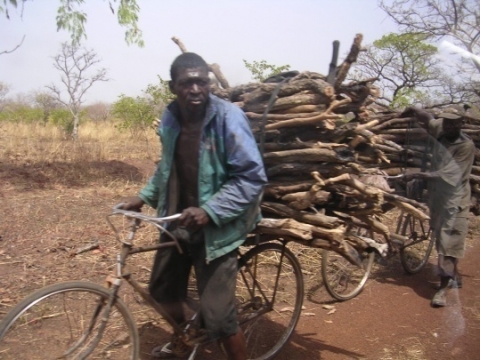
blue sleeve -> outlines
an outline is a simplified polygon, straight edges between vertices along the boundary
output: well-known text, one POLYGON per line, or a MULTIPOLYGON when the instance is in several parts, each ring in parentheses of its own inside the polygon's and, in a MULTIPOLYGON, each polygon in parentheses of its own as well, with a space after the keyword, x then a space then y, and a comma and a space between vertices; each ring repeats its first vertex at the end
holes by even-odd
POLYGON ((242 110, 236 106, 232 106, 225 114, 226 117, 223 126, 223 137, 225 144, 227 176, 227 180, 221 187, 202 207, 209 215, 216 225, 221 226, 233 220, 242 214, 248 209, 257 204, 267 180, 262 158, 259 151, 248 120, 246 116, 242 110))

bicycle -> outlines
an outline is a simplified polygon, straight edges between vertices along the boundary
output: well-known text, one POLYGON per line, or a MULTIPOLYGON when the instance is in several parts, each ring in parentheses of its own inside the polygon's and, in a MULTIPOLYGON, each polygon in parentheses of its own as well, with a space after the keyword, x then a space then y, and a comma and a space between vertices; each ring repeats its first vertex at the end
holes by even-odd
MULTIPOLYGON (((164 226, 178 218, 181 214, 165 217, 154 217, 131 211, 120 210, 118 204, 106 218, 122 247, 116 257, 115 272, 107 277, 107 287, 93 283, 80 281, 70 281, 47 286, 31 294, 9 311, 0 324, 0 358, 5 359, 18 359, 19 349, 23 358, 34 359, 138 359, 140 355, 140 340, 134 317, 125 303, 119 297, 120 286, 126 281, 140 297, 168 322, 184 344, 193 349, 188 359, 194 359, 199 346, 212 342, 201 325, 201 317, 198 312, 198 303, 195 298, 187 298, 186 303, 194 315, 185 323, 177 324, 134 278, 127 268, 126 260, 130 255, 157 250, 169 246, 174 246, 182 252, 178 239, 164 226), (167 235, 172 241, 151 245, 134 247, 134 237, 142 222, 152 225, 167 235), (119 232, 110 220, 113 215, 121 215, 130 219, 127 238, 120 238, 119 232)), ((248 236, 246 243, 238 251, 238 268, 236 298, 237 316, 239 324, 245 334, 249 359, 270 359, 279 352, 291 336, 300 316, 304 292, 301 268, 296 256, 286 247, 287 242, 283 240, 272 242, 268 236, 248 236)))
MULTIPOLYGON (((392 252, 388 244, 383 244, 380 252, 378 248, 368 247, 360 252, 362 266, 354 264, 341 255, 332 251, 322 250, 322 278, 328 293, 336 300, 345 301, 354 298, 362 291, 371 273, 375 255, 379 253, 383 257, 392 252)), ((402 267, 409 274, 418 273, 426 264, 433 248, 434 241, 431 235, 431 231, 427 220, 421 220, 401 210, 397 220, 395 232, 389 234, 392 240, 398 248, 402 267)), ((363 236, 365 240, 374 241, 374 233, 367 228, 361 227, 357 224, 351 224, 347 229, 347 236, 363 236)), ((402 175, 389 178, 402 178, 402 175)))

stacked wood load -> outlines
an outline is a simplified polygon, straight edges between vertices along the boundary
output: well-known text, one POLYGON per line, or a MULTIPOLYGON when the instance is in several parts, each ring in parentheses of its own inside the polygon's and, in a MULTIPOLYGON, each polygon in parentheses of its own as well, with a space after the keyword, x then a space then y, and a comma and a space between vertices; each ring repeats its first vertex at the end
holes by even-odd
MULTIPOLYGON (((269 183, 265 190, 261 207, 264 218, 257 228, 259 232, 277 237, 284 237, 311 246, 337 251, 354 262, 359 262, 358 251, 373 245, 382 252, 386 250, 385 243, 391 243, 393 238, 403 241, 407 240, 390 232, 388 227, 379 220, 383 213, 395 207, 409 213, 422 220, 428 220, 427 207, 422 203, 393 193, 385 177, 404 173, 406 168, 420 168, 428 164, 429 159, 425 150, 428 134, 413 118, 402 117, 400 113, 376 106, 373 101, 380 95, 372 79, 356 82, 344 83, 351 65, 355 62, 361 47, 362 35, 357 34, 347 57, 335 70, 334 81, 319 73, 290 71, 270 78, 261 83, 249 83, 231 88, 216 64, 209 65, 219 83, 211 85, 213 93, 238 105, 245 111, 263 155, 269 183), (375 240, 352 235, 347 230, 351 224, 372 229, 384 238, 375 240)), ((470 117, 465 132, 472 137, 478 147, 480 140, 480 120, 470 117)), ((480 193, 480 167, 475 167, 472 180, 475 195, 480 193)), ((185 51, 178 39, 174 38, 175 42, 185 51)))

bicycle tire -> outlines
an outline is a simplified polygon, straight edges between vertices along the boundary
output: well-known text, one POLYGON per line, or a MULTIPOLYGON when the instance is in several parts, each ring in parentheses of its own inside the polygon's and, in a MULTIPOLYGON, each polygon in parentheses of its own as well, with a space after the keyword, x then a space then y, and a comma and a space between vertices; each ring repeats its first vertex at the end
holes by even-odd
POLYGON ((341 301, 349 300, 357 296, 363 289, 370 275, 375 255, 373 251, 369 252, 365 251, 361 254, 363 264, 363 268, 358 267, 350 262, 343 256, 333 251, 322 250, 322 278, 327 292, 335 299, 341 301))
POLYGON ((97 339, 95 335, 85 336, 84 341, 80 341, 79 336, 85 335, 85 331, 92 323, 93 335, 104 315, 102 311, 105 307, 105 302, 110 296, 109 290, 97 284, 77 281, 54 284, 43 288, 29 295, 12 309, 0 323, 0 352, 2 359, 6 360, 23 358, 31 360, 42 359, 104 359, 109 358, 134 360, 139 358, 139 338, 134 319, 125 304, 117 298, 112 307, 101 339, 97 339), (86 349, 93 344, 94 349, 90 352, 86 349), (97 319, 94 323, 89 322, 93 317, 97 319), (65 354, 69 350, 73 351, 69 354, 65 354), (94 344, 96 340, 100 341, 94 344))
POLYGON ((292 334, 298 322, 301 313, 304 293, 304 286, 300 263, 293 253, 289 249, 278 243, 264 243, 250 249, 239 261, 236 296, 238 320, 246 340, 248 360, 265 360, 273 358, 287 342, 292 334), (278 279, 277 286, 274 285, 278 279))
POLYGON ((417 274, 427 263, 434 245, 433 238, 429 229, 428 221, 422 221, 409 214, 401 213, 397 225, 397 232, 413 241, 412 243, 400 249, 400 258, 403 269, 409 274, 417 274))

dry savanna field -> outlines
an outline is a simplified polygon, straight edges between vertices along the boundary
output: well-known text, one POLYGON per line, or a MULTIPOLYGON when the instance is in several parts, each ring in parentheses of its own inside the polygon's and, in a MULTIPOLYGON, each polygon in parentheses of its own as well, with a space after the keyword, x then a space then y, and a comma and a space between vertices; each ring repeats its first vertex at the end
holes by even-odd
MULTIPOLYGON (((135 195, 152 173, 159 154, 158 140, 153 130, 132 137, 130 133, 120 132, 109 123, 87 123, 80 126, 79 140, 75 142, 65 137, 61 130, 49 126, 1 123, 0 131, 0 321, 10 308, 31 292, 47 285, 66 280, 86 280, 101 284, 112 269, 118 246, 105 219, 110 209, 125 196, 135 195), (94 249, 76 254, 78 250, 93 244, 99 244, 94 249)), ((477 262, 480 257, 480 221, 473 217, 469 233, 467 256, 461 263, 460 269, 464 277, 464 288, 450 291, 447 308, 431 309, 429 302, 435 291, 432 287, 435 281, 435 255, 433 251, 428 266, 416 275, 405 275, 399 263, 398 256, 375 262, 373 272, 363 292, 354 299, 341 303, 333 301, 324 289, 320 274, 321 258, 319 250, 293 244, 289 245, 299 258, 302 267, 306 290, 302 317, 291 339, 277 359, 477 359, 480 351, 480 269, 477 262)), ((166 339, 169 331, 160 317, 141 305, 139 300, 126 290, 122 296, 133 312, 140 332, 142 359, 150 359, 150 348, 166 339)), ((139 255, 133 263, 132 271, 143 284, 148 281, 152 255, 139 255)), ((140 238, 144 243, 156 242, 156 233, 145 231, 140 238)), ((218 358, 214 349, 205 349, 199 358, 218 358)), ((43 351, 40 338, 29 345, 37 351, 43 351)), ((19 351, 18 358, 25 358, 19 351)))

